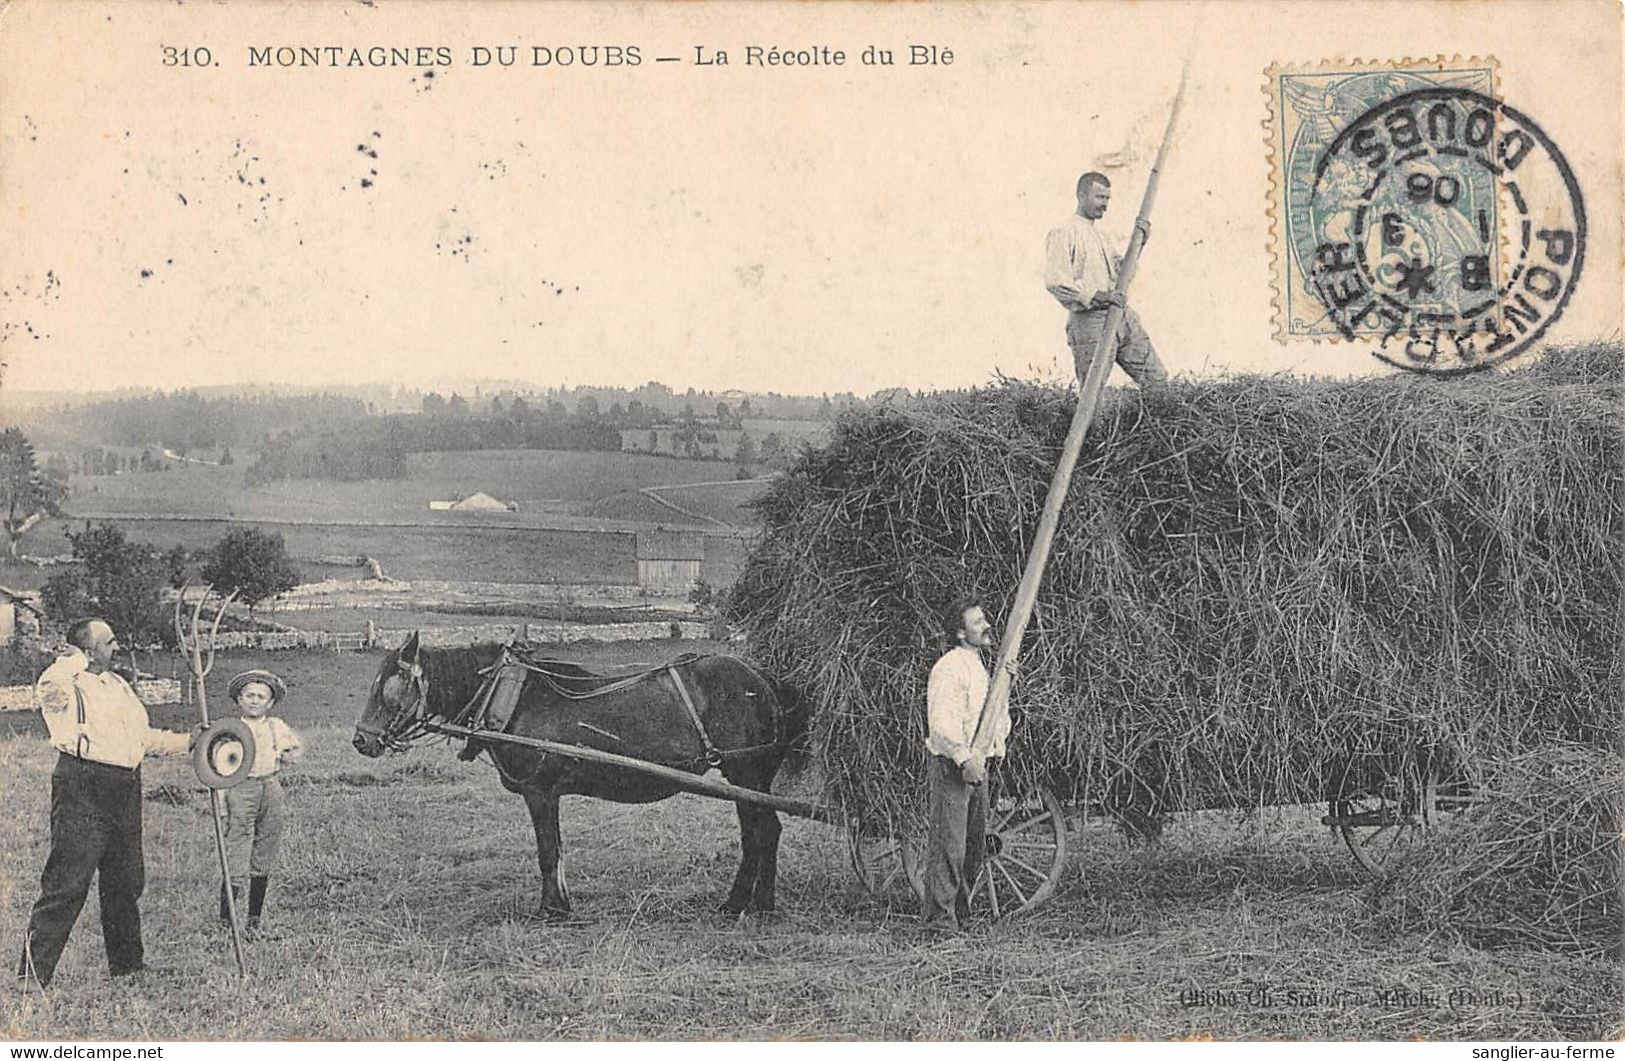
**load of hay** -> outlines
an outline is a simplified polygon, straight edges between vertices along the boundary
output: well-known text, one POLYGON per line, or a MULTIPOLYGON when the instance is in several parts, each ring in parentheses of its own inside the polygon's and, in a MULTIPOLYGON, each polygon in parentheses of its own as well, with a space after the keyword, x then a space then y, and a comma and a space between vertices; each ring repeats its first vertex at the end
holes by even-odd
POLYGON ((1452 933, 1478 945, 1535 945, 1585 954, 1618 953, 1625 927, 1621 914, 1622 858, 1621 828, 1625 826, 1625 768, 1618 753, 1560 743, 1487 765, 1477 803, 1444 824, 1428 844, 1414 846, 1378 886, 1383 919, 1392 930, 1452 933))
MULTIPOLYGON (((1237 378, 1107 394, 1080 460, 1020 663, 1007 776, 1054 782, 1074 798, 1149 811, 1312 801, 1404 771, 1418 757, 1448 772, 1555 740, 1602 745, 1619 719, 1623 478, 1618 344, 1566 353, 1564 362, 1492 378, 1438 379, 1409 375, 1350 383, 1237 378)), ((758 503, 765 527, 729 602, 757 658, 811 698, 813 748, 839 798, 858 816, 889 819, 916 806, 923 776, 923 699, 927 669, 942 649, 939 613, 963 589, 981 593, 996 624, 1007 614, 1075 402, 1064 389, 1006 383, 856 411, 841 418, 828 445, 808 452, 758 503)))

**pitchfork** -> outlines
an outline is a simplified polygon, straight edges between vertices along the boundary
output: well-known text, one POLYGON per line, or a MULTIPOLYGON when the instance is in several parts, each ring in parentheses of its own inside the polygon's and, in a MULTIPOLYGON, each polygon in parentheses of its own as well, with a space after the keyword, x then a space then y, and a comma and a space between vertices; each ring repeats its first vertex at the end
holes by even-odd
MULTIPOLYGON (((191 611, 189 639, 183 624, 183 605, 189 584, 180 589, 175 602, 174 621, 179 646, 188 651, 188 661, 196 693, 200 728, 199 742, 204 741, 210 724, 204 681, 214 666, 216 647, 216 636, 225 611, 237 594, 235 590, 222 600, 209 627, 207 657, 203 652, 200 619, 204 607, 214 587, 207 585, 191 611)), ((210 793, 215 840, 221 872, 223 892, 230 926, 235 957, 240 977, 247 976, 245 956, 234 892, 231 885, 223 821, 226 813, 223 789, 210 786, 210 793)))

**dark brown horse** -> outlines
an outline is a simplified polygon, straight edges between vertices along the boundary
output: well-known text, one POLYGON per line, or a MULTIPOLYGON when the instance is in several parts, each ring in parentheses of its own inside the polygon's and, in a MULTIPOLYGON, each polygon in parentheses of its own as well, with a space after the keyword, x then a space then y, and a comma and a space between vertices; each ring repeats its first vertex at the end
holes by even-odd
MULTIPOLYGON (((523 685, 500 731, 524 737, 592 747, 700 775, 715 764, 731 783, 765 792, 804 722, 786 689, 743 661, 729 656, 690 656, 640 674, 618 677, 599 676, 573 663, 506 654, 498 643, 443 649, 422 647, 415 632, 403 647, 387 656, 374 682, 352 743, 369 758, 403 748, 437 722, 468 720, 489 673, 496 666, 522 659, 523 685)), ((524 797, 534 825, 543 884, 539 913, 561 919, 572 909, 560 866, 559 799, 566 795, 585 795, 623 803, 644 803, 666 799, 681 790, 671 782, 622 767, 596 764, 511 743, 472 738, 462 756, 488 754, 505 788, 524 797)), ((780 824, 773 808, 738 803, 743 858, 723 908, 730 913, 773 910, 780 824)))

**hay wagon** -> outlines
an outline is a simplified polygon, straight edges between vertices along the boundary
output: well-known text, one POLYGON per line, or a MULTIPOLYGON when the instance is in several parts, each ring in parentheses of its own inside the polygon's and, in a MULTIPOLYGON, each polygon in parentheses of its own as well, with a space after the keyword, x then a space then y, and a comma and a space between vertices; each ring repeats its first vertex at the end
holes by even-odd
MULTIPOLYGON (((996 918, 1034 909, 1053 896, 1066 871, 1072 825, 1092 816, 1123 817, 1123 810, 1062 799, 1056 787, 1045 783, 1026 785, 1011 784, 997 774, 992 778, 982 864, 972 889, 972 909, 996 918)), ((865 827, 833 805, 740 787, 718 779, 588 747, 436 722, 431 729, 446 736, 512 743, 571 758, 625 768, 667 780, 692 794, 765 806, 788 815, 832 824, 846 829, 852 866, 860 882, 873 894, 897 898, 906 888, 917 897, 923 894, 923 830, 917 821, 890 823, 881 828, 865 827)), ((1438 757, 1405 757, 1401 765, 1347 770, 1321 821, 1341 835, 1359 868, 1380 877, 1389 858, 1462 809, 1472 798, 1471 789, 1457 770, 1445 768, 1438 757)))
MULTIPOLYGON (((1476 800, 1475 788, 1457 759, 1419 752, 1390 759, 1350 763, 1332 783, 1320 822, 1337 833, 1360 870, 1374 878, 1386 876, 1390 862, 1413 843, 1421 842, 1476 800)), ((996 918, 1035 908, 1051 898, 1066 870, 1071 828, 1092 816, 1112 818, 1132 830, 1143 826, 1148 816, 1129 808, 1062 798, 1065 787, 1043 783, 1007 787, 995 776, 984 842, 985 859, 973 889, 972 907, 996 918)), ((917 896, 923 895, 923 838, 918 826, 867 831, 854 827, 849 830, 853 866, 864 885, 877 894, 899 894, 905 885, 917 896)), ((1165 807, 1161 810, 1210 810, 1218 807, 1165 807)))

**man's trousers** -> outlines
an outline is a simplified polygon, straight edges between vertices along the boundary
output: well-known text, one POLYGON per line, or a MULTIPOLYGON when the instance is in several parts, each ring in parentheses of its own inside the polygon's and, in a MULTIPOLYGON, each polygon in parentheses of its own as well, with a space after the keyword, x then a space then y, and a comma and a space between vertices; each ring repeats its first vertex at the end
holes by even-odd
POLYGON ((102 930, 111 973, 115 976, 140 970, 144 958, 138 902, 145 884, 142 838, 142 787, 140 770, 105 765, 62 754, 53 772, 50 809, 51 847, 41 879, 41 893, 30 914, 19 976, 31 973, 43 985, 49 985, 72 928, 85 903, 92 877, 98 877, 102 930))
POLYGON ((970 892, 982 867, 988 799, 986 784, 972 786, 963 782, 961 768, 949 758, 933 755, 929 769, 929 826, 922 918, 931 926, 955 930, 968 922, 970 892))
MULTIPOLYGON (((1122 322, 1117 332, 1114 356, 1117 363, 1140 387, 1167 382, 1168 376, 1136 312, 1125 307, 1122 322)), ((1087 373, 1106 321, 1108 310, 1093 310, 1086 312, 1071 312, 1067 326, 1067 338, 1073 353, 1080 388, 1087 373)))

